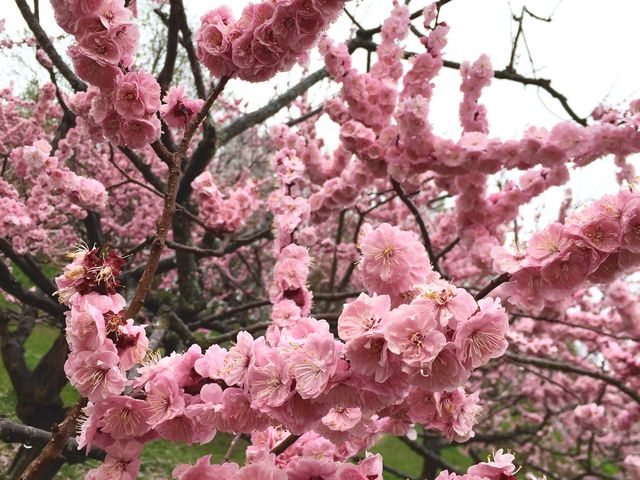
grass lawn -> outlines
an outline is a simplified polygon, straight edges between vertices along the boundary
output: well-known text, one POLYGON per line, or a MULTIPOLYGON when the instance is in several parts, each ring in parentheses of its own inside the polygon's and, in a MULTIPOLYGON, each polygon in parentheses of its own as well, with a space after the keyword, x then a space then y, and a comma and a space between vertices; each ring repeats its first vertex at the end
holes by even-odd
MULTIPOLYGON (((231 435, 219 433, 210 444, 189 446, 160 441, 151 442, 145 446, 139 478, 146 480, 167 479, 175 465, 181 463, 192 463, 203 455, 211 454, 214 461, 221 462, 231 440, 231 435)), ((422 459, 396 438, 386 437, 371 451, 382 454, 387 464, 414 477, 419 476, 422 466, 422 459)), ((51 345, 57 334, 57 329, 44 325, 37 325, 26 343, 27 361, 32 368, 51 345)), ((15 396, 5 368, 0 359, 0 414, 15 419, 15 396)), ((87 470, 98 465, 93 460, 81 465, 65 465, 57 478, 74 480, 83 478, 87 470)), ((459 453, 455 447, 445 452, 445 458, 452 463, 461 467, 468 467, 468 459, 459 453)), ((16 446, 8 446, 0 443, 0 457, 3 465, 10 459, 16 446)), ((77 400, 78 394, 68 385, 62 393, 65 404, 71 405, 77 400)), ((234 450, 232 460, 244 464, 244 445, 240 442, 234 450)), ((405 480, 390 474, 385 474, 385 480, 405 480)))

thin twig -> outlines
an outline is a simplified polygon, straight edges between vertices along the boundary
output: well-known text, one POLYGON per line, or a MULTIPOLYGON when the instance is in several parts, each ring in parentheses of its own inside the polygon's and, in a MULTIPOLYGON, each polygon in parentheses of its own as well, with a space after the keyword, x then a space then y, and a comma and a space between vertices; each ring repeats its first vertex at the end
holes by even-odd
POLYGON ((430 239, 429 234, 421 215, 417 208, 403 190, 400 184, 395 179, 391 178, 390 181, 396 193, 401 200, 407 207, 413 215, 418 226, 430 261, 434 269, 439 272, 438 260, 433 250, 430 239))

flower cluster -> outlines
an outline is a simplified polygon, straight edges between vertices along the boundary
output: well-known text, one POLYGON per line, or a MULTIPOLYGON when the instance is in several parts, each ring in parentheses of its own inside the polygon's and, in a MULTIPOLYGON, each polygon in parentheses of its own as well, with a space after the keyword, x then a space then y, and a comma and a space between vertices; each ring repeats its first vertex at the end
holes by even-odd
POLYGON ((160 107, 160 87, 152 75, 143 71, 133 71, 133 65, 138 45, 139 31, 132 19, 132 11, 125 7, 124 0, 53 0, 53 5, 57 23, 67 32, 75 36, 77 43, 69 48, 69 54, 79 77, 91 85, 93 98, 92 116, 103 129, 103 134, 115 143, 133 148, 141 148, 157 139, 160 134, 160 122, 156 115, 160 107))
POLYGON ((266 1, 256 4, 251 3, 244 8, 241 16, 238 20, 234 19, 230 9, 226 6, 219 7, 201 16, 202 25, 196 33, 197 55, 200 60, 210 71, 212 75, 218 77, 235 75, 241 79, 253 82, 265 81, 280 71, 289 70, 295 62, 304 59, 307 51, 317 42, 319 36, 340 13, 345 0, 289 0, 277 2, 266 1))
POLYGON ((312 478, 322 475, 322 479, 333 480, 358 480, 362 479, 375 480, 382 479, 382 458, 378 455, 368 456, 357 464, 335 462, 321 459, 310 455, 296 458, 283 465, 282 462, 277 466, 273 463, 274 459, 261 459, 241 468, 236 463, 227 463, 220 465, 210 465, 210 455, 199 459, 194 466, 188 465, 179 465, 173 472, 174 478, 178 480, 214 480, 220 478, 232 480, 254 480, 258 479, 281 480, 312 478))
MULTIPOLYGON (((345 344, 334 338, 327 323, 308 316, 312 297, 305 285, 308 262, 307 250, 291 242, 282 247, 275 268, 273 325, 266 337, 255 339, 247 332, 238 333, 237 343, 228 349, 213 345, 204 354, 196 344, 183 354, 175 354, 137 368, 137 376, 129 381, 125 373, 144 358, 148 343, 143 329, 123 314, 124 300, 115 290, 122 262, 114 253, 96 250, 78 252, 58 281, 60 299, 71 307, 67 317, 67 335, 72 352, 64 368, 73 385, 90 400, 79 443, 90 448, 93 444, 108 450, 107 462, 99 469, 138 469, 136 457, 143 443, 158 438, 189 443, 210 441, 217 431, 250 432, 266 430, 268 424, 279 424, 287 432, 298 434, 311 431, 337 446, 335 458, 313 465, 336 473, 365 466, 339 466, 334 461, 352 456, 382 433, 406 434, 416 420, 460 442, 473 435, 472 426, 479 410, 477 394, 468 396, 460 386, 472 371, 505 351, 506 316, 498 301, 488 299, 476 304, 469 294, 439 279, 413 287, 414 299, 392 309, 389 295, 364 295, 346 305, 338 321, 338 333, 345 344)), ((206 458, 193 467, 178 467, 177 478, 187 478, 191 468, 210 474, 226 467, 235 476, 260 468, 275 470, 274 458, 260 457, 250 467, 210 466, 206 458)), ((293 189, 298 161, 290 150, 277 154, 275 165, 284 186, 293 189)), ((401 252, 423 265, 417 271, 428 271, 424 249, 409 254, 410 241, 401 252)), ((309 467, 305 458, 294 457, 283 470, 287 472, 309 467)), ((381 260, 374 255, 362 259, 368 271, 393 273, 393 263, 389 271, 368 265, 381 260)), ((391 240, 406 240, 400 231, 390 233, 391 240)), ((291 222, 284 222, 280 228, 292 236, 291 222)))
POLYGON ((511 281, 504 286, 502 292, 515 304, 530 311, 539 311, 546 306, 560 308, 570 297, 573 292, 588 282, 595 283, 607 283, 638 265, 640 261, 640 195, 632 190, 621 190, 618 194, 606 196, 583 209, 568 216, 564 224, 554 223, 531 237, 524 252, 512 253, 502 247, 496 247, 492 251, 496 270, 511 273, 511 281))
POLYGON ((16 251, 24 251, 27 246, 35 250, 42 248, 47 250, 47 229, 58 225, 66 213, 78 218, 84 218, 87 210, 101 211, 106 206, 108 195, 104 185, 97 180, 76 174, 60 162, 57 156, 51 156, 52 146, 46 140, 37 140, 33 144, 12 150, 9 159, 15 172, 22 180, 22 185, 30 187, 29 196, 26 200, 21 199, 16 188, 0 178, 0 205, 4 211, 0 223, 0 236, 10 239, 16 251))
POLYGON ((242 186, 238 185, 225 196, 217 187, 210 172, 206 171, 194 179, 191 185, 193 189, 198 206, 199 215, 208 227, 216 231, 229 233, 238 231, 244 226, 246 221, 256 210, 259 204, 254 192, 255 184, 249 180, 242 186))

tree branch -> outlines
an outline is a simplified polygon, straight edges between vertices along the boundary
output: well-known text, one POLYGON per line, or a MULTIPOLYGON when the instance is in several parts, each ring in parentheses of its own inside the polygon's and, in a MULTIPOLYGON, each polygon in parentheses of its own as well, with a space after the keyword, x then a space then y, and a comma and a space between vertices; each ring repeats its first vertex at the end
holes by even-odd
POLYGON ((38 42, 49 58, 63 76, 70 84, 74 91, 87 91, 87 86, 73 71, 64 61, 60 56, 47 35, 36 18, 25 0, 15 0, 16 4, 29 28, 38 42))
POLYGON ((297 84, 259 109, 249 113, 235 120, 218 131, 218 143, 220 146, 227 143, 241 133, 273 116, 280 110, 306 91, 312 86, 328 76, 327 68, 321 68, 303 79, 297 84))
MULTIPOLYGON (((16 423, 6 418, 0 417, 0 440, 6 443, 20 443, 37 447, 45 445, 52 437, 50 432, 33 427, 16 423)), ((63 449, 62 453, 68 463, 76 463, 85 461, 87 457, 98 460, 104 460, 105 456, 105 452, 95 448, 90 451, 87 455, 78 449, 78 445, 75 439, 69 439, 63 449)))
POLYGON ((397 195, 410 211, 413 215, 419 228, 430 262, 432 265, 434 270, 440 273, 438 263, 438 259, 433 250, 430 240, 429 234, 419 211, 408 196, 406 195, 401 186, 395 179, 390 178, 391 183, 397 195))
POLYGON ((542 368, 587 376, 602 381, 615 387, 627 395, 640 405, 640 393, 625 384, 619 380, 606 374, 567 364, 554 360, 535 358, 517 355, 512 353, 506 352, 504 355, 508 361, 518 364, 526 364, 536 366, 542 368))

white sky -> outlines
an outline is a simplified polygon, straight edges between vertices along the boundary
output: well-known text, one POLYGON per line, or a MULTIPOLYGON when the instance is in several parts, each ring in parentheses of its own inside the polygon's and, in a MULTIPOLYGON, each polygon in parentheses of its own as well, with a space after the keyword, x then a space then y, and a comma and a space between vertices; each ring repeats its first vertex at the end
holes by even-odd
MULTIPOLYGON (((511 11, 518 14, 525 3, 533 13, 543 17, 553 14, 552 23, 545 23, 529 18, 525 19, 525 34, 538 76, 552 79, 552 85, 567 96, 570 104, 580 116, 587 116, 601 101, 613 105, 626 105, 630 100, 640 96, 640 63, 635 58, 635 51, 640 42, 640 0, 528 0, 453 0, 442 9, 440 19, 446 21, 451 27, 445 58, 456 61, 475 60, 482 52, 490 55, 495 69, 502 69, 508 64, 515 24, 511 19, 511 11)), ((568 117, 558 102, 541 90, 495 79, 481 99, 488 109, 492 135, 505 139, 519 136, 529 125, 549 127, 568 117)), ((437 132, 446 136, 457 137, 460 131, 458 124, 459 72, 445 69, 438 78, 430 118, 437 132)), ((575 173, 571 184, 576 200, 583 202, 617 190, 612 163, 606 160, 575 173)), ((235 80, 231 89, 255 107, 260 106, 277 91, 299 80, 300 68, 288 73, 283 73, 267 84, 249 85, 235 80)), ((347 5, 352 14, 367 28, 379 25, 391 7, 392 0, 351 0, 347 5)), ((197 28, 199 14, 228 2, 238 16, 248 0, 184 0, 192 27, 197 28)), ((13 0, 0 0, 4 8, 0 13, 6 20, 7 34, 17 39, 25 27, 13 0)), ((25 76, 4 51, 0 50, 0 88, 8 85, 10 80, 25 76)), ((344 14, 329 32, 334 39, 346 39, 353 25, 344 14)), ((54 24, 47 0, 41 0, 42 21, 47 31, 54 35, 62 33, 54 24)), ((520 42, 517 67, 519 73, 530 76, 533 72, 523 42, 520 42)), ((544 216, 553 221, 562 195, 560 190, 551 194, 553 208, 544 216)), ((411 0, 411 11, 426 6, 426 0, 411 0)), ((310 97, 315 105, 322 100, 322 92, 317 90, 310 97)), ((142 8, 148 8, 153 2, 149 0, 137 0, 142 8)), ((312 57, 312 70, 320 65, 317 54, 312 57)), ((364 56, 356 57, 355 65, 364 67, 364 56)), ((419 47, 411 43, 408 48, 418 52, 419 47)), ((24 56, 32 56, 29 50, 23 49, 24 56)))

